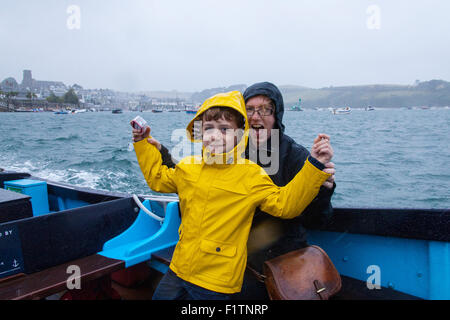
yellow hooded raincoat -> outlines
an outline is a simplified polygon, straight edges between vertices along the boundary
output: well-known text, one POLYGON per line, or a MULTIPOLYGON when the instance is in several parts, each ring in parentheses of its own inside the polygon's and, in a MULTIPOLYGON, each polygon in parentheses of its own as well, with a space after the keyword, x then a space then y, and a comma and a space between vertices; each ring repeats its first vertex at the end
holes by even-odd
POLYGON ((234 149, 226 154, 211 154, 204 151, 202 156, 190 156, 183 159, 172 170, 162 165, 161 153, 145 139, 135 143, 134 147, 140 167, 150 188, 159 193, 178 193, 181 213, 181 224, 179 230, 179 240, 173 255, 170 267, 179 277, 189 282, 213 291, 230 294, 241 290, 247 258, 247 241, 255 208, 259 206, 264 211, 278 217, 288 219, 299 215, 316 196, 320 187, 329 175, 318 169, 308 161, 291 182, 284 187, 276 186, 262 168, 256 164, 242 157, 248 138, 248 124, 243 97, 239 91, 217 94, 205 101, 187 128, 189 138, 193 141, 199 141, 194 132, 195 121, 201 118, 201 114, 211 107, 218 106, 233 108, 241 113, 245 119, 244 135, 234 149))

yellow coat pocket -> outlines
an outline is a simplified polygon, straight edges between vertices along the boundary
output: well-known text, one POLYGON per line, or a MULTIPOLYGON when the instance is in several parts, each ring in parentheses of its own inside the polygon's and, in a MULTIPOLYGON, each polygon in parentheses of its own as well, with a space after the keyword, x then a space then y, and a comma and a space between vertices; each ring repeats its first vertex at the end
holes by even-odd
POLYGON ((237 262, 233 258, 236 254, 237 250, 236 246, 232 244, 205 239, 201 241, 199 254, 197 273, 224 282, 228 281, 232 278, 235 264, 237 262))

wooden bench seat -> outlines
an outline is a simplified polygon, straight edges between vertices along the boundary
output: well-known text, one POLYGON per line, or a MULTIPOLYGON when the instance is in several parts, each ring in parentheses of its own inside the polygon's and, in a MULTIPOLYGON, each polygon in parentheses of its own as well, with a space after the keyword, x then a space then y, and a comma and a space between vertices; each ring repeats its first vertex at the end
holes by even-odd
POLYGON ((83 285, 90 281, 98 279, 108 275, 112 272, 125 268, 125 261, 107 258, 103 256, 95 254, 52 267, 42 271, 27 275, 23 274, 16 275, 8 278, 0 280, 0 300, 41 299, 56 293, 67 290, 67 281, 72 274, 67 272, 67 268, 72 265, 77 265, 80 269, 81 290, 83 285))

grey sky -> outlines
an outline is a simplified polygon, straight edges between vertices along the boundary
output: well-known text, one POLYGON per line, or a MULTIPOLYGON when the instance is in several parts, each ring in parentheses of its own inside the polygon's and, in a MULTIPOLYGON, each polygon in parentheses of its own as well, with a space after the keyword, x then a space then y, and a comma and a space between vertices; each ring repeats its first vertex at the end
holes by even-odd
POLYGON ((32 69, 34 79, 62 81, 69 85, 77 83, 86 88, 109 88, 122 91, 163 90, 197 91, 207 88, 242 83, 249 85, 255 82, 268 80, 280 85, 292 84, 316 88, 330 86, 384 83, 395 84, 410 84, 415 80, 450 79, 450 0, 396 0, 217 0, 114 0, 17 0, 13 1, 1 1, 0 22, 1 53, 0 58, 0 81, 11 75, 21 82, 23 69, 32 69), (66 24, 71 15, 66 12, 70 4, 80 7, 80 29, 69 29, 66 24), (380 10, 379 29, 370 29, 366 22, 375 16, 366 10, 373 4, 380 10))

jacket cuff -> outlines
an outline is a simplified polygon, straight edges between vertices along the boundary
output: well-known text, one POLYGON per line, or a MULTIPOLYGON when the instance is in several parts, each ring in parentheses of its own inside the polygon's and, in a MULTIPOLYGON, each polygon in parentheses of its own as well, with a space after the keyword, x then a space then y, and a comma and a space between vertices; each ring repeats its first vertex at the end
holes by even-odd
POLYGON ((308 161, 318 169, 321 170, 325 169, 325 165, 319 161, 315 158, 310 155, 309 157, 308 155, 308 161))
POLYGON ((160 152, 162 157, 162 161, 163 165, 165 165, 170 168, 174 168, 176 164, 172 159, 172 157, 168 150, 165 146, 161 144, 161 148, 160 152))
POLYGON ((134 142, 133 144, 135 151, 145 149, 147 147, 148 147, 147 139, 143 139, 137 142, 134 142))
POLYGON ((333 194, 336 187, 336 183, 334 181, 333 183, 333 187, 330 189, 326 187, 322 186, 321 185, 320 190, 318 196, 319 197, 324 197, 331 198, 331 197, 333 194))

